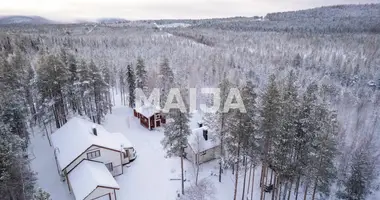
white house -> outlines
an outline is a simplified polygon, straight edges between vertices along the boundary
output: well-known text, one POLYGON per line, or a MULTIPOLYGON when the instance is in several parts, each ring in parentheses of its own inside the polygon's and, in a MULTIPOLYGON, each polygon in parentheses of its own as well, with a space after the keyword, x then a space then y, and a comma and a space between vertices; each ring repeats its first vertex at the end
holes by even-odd
POLYGON ((126 137, 120 133, 111 133, 105 130, 102 126, 80 118, 74 117, 59 129, 51 135, 52 143, 55 149, 54 151, 58 170, 60 174, 67 182, 69 190, 73 192, 76 200, 89 199, 95 199, 94 196, 113 200, 116 196, 115 191, 119 188, 116 182, 112 182, 108 179, 123 174, 123 165, 128 163, 136 158, 136 153, 133 147, 126 137), (87 190, 88 194, 82 194, 83 189, 78 189, 84 182, 80 181, 88 181, 95 181, 91 186, 92 191, 87 190), (90 176, 101 177, 95 180, 90 176), (85 173, 83 171, 90 171, 85 173))
POLYGON ((200 127, 192 130, 192 132, 188 138, 188 145, 186 149, 185 147, 186 158, 196 164, 201 164, 214 159, 218 158, 220 155, 220 144, 218 141, 211 139, 210 134, 207 127, 206 126, 202 126, 202 124, 199 124, 200 127))

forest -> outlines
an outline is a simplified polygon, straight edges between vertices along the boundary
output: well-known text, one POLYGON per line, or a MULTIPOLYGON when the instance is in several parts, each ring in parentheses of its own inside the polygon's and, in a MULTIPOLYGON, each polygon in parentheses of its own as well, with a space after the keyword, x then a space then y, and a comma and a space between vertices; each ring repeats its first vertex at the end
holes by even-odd
MULTIPOLYGON (((220 159, 220 174, 226 168, 232 168, 237 172, 261 165, 263 175, 270 169, 275 170, 273 199, 290 199, 290 194, 302 190, 312 194, 312 199, 334 199, 363 200, 368 198, 379 190, 380 98, 380 4, 371 5, 326 7, 296 12, 268 14, 265 18, 244 18, 174 21, 183 23, 189 22, 190 26, 156 29, 154 22, 165 24, 173 21, 128 21, 123 23, 39 25, 8 25, 0 27, 0 194, 3 200, 49 200, 49 194, 36 186, 36 176, 29 166, 28 148, 33 127, 43 128, 48 133, 51 127, 58 128, 74 115, 86 116, 94 122, 100 124, 108 113, 112 113, 116 89, 121 95, 121 101, 127 106, 134 106, 134 88, 142 88, 147 92, 158 87, 166 94, 170 88, 195 88, 216 87, 221 88, 222 99, 226 98, 226 91, 230 88, 239 88, 247 110, 246 114, 232 110, 227 113, 218 112, 204 116, 205 123, 217 133, 214 137, 221 141, 222 155, 220 159)), ((166 138, 172 141, 171 134, 177 133, 186 136, 189 132, 188 128, 168 127, 165 131, 166 138)), ((181 153, 181 147, 170 147, 167 140, 162 142, 169 154, 175 156, 181 153)), ((185 124, 189 116, 172 112, 170 116, 185 124)), ((198 103, 210 102, 208 98, 199 96, 198 103)), ((306 195, 297 197, 295 199, 306 199, 306 195)), ((266 182, 268 178, 263 176, 261 182, 266 182)), ((241 180, 236 175, 236 183, 241 180)))

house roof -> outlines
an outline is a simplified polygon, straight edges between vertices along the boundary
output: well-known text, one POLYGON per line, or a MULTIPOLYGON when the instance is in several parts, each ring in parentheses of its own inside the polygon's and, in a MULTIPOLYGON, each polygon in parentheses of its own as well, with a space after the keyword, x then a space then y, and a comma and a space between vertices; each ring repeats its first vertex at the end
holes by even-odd
POLYGON ((158 107, 157 107, 153 105, 149 104, 148 105, 144 105, 140 107, 135 108, 136 111, 141 114, 145 116, 146 117, 150 117, 155 114, 161 111, 160 110, 158 107))
POLYGON ((194 152, 196 153, 200 152, 219 146, 219 142, 214 140, 209 136, 212 136, 209 131, 208 134, 208 140, 205 140, 203 136, 203 131, 206 130, 208 131, 208 127, 204 126, 203 127, 197 128, 192 130, 192 132, 189 136, 188 138, 188 142, 194 152))
POLYGON ((117 133, 119 132, 115 133, 112 133, 113 138, 117 141, 121 141, 120 142, 123 148, 129 148, 133 147, 132 143, 121 133, 117 133))
POLYGON ((113 189, 121 189, 109 171, 103 163, 96 162, 87 160, 84 160, 68 175, 73 192, 75 196, 75 199, 79 200, 83 200, 89 195, 98 187, 105 187, 113 189))
POLYGON ((62 170, 68 166, 75 159, 90 147, 94 145, 112 149, 117 151, 121 151, 121 146, 127 146, 131 144, 122 134, 118 133, 110 133, 102 126, 98 124, 93 123, 89 121, 78 117, 75 117, 71 119, 59 129, 53 133, 51 137, 53 145, 56 149, 56 153, 59 165, 62 170), (97 132, 97 137, 93 133, 93 128, 96 128, 97 132))

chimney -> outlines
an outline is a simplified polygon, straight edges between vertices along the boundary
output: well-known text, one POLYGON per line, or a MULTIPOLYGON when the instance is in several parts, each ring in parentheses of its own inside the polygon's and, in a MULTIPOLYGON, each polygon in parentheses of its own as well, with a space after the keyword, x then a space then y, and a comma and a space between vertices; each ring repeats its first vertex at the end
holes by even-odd
POLYGON ((92 131, 95 136, 97 136, 97 130, 95 126, 93 126, 92 131))
POLYGON ((208 130, 207 129, 203 129, 203 136, 206 141, 208 140, 208 130))
POLYGON ((203 127, 203 124, 200 120, 198 123, 198 127, 200 128, 203 127))

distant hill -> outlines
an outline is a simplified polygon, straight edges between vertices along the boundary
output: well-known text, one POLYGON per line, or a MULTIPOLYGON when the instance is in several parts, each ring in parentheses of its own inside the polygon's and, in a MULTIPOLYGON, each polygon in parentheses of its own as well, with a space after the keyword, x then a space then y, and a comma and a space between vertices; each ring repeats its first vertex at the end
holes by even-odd
POLYGON ((0 16, 0 23, 1 25, 18 24, 52 24, 57 22, 52 21, 42 17, 36 16, 0 16))
POLYGON ((129 22, 128 20, 121 18, 100 18, 102 19, 98 19, 97 22, 100 23, 107 23, 105 24, 112 23, 124 23, 129 22))
POLYGON ((380 33, 380 4, 364 4, 360 5, 341 5, 315 8, 311 9, 296 11, 273 13, 267 14, 263 20, 254 17, 250 18, 241 18, 221 20, 217 19, 198 24, 198 27, 205 28, 213 28, 225 30, 244 31, 263 31, 286 32, 300 32, 333 33, 358 33, 362 32, 371 33, 380 33))
POLYGON ((287 12, 271 13, 266 16, 266 19, 274 21, 295 21, 316 20, 327 21, 331 20, 344 19, 367 18, 376 18, 378 21, 380 18, 380 4, 362 4, 360 5, 341 5, 322 7, 304 10, 287 12))

